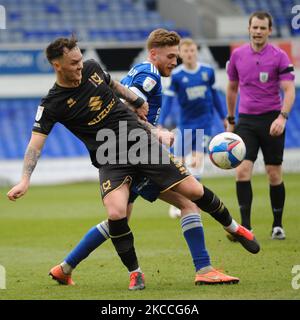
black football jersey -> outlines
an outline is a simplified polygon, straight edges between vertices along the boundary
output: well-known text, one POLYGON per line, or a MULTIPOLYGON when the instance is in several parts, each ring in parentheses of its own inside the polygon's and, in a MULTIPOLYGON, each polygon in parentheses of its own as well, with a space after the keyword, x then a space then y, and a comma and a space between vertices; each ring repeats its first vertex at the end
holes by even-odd
POLYGON ((111 129, 115 132, 118 142, 119 121, 127 121, 128 128, 136 128, 141 126, 136 115, 124 105, 109 86, 110 80, 110 75, 102 70, 99 64, 93 60, 86 60, 83 65, 81 84, 77 87, 73 88, 68 88, 62 87, 55 83, 46 96, 41 100, 41 104, 38 108, 35 121, 33 128, 33 132, 45 135, 48 135, 56 122, 61 123, 83 142, 86 146, 90 154, 92 162, 95 166, 98 166, 96 162, 96 152, 101 142, 96 140, 96 136, 99 130, 106 128, 111 129))

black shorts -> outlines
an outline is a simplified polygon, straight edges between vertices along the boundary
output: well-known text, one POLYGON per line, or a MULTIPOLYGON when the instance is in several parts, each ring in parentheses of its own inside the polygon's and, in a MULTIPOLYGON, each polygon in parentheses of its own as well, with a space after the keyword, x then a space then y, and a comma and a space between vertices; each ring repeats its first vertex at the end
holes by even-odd
MULTIPOLYGON (((102 198, 108 195, 109 193, 127 183, 131 184, 134 179, 142 177, 147 177, 153 181, 161 191, 159 192, 164 192, 170 189, 181 181, 187 178, 190 174, 181 162, 175 160, 173 155, 169 154, 167 150, 163 147, 161 147, 157 164, 154 164, 149 161, 134 164, 130 163, 122 164, 107 164, 100 167, 99 170, 100 186, 102 198), (165 159, 169 158, 169 164, 162 163, 161 159, 165 159)), ((149 141, 144 147, 145 149, 141 151, 145 153, 147 149, 150 156, 151 145, 159 143, 157 140, 151 140, 149 135, 149 141)))
POLYGON ((275 111, 259 115, 239 114, 239 120, 237 125, 234 131, 244 140, 246 147, 246 155, 245 159, 253 162, 257 159, 257 155, 260 147, 263 154, 264 160, 265 165, 281 165, 283 160, 283 156, 285 136, 285 130, 282 135, 274 137, 270 135, 269 131, 272 123, 278 116, 279 112, 275 111))

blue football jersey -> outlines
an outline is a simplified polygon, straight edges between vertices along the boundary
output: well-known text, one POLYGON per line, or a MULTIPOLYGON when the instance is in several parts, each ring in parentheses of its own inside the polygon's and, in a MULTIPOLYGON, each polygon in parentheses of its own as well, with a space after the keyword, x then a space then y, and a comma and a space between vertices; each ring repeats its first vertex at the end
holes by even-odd
MULTIPOLYGON (((200 128, 207 129, 212 126, 213 112, 214 108, 217 110, 221 118, 225 119, 225 112, 217 92, 213 86, 215 82, 215 75, 214 70, 210 65, 198 63, 196 70, 187 70, 183 64, 174 69, 171 78, 171 83, 168 89, 164 92, 168 97, 176 96, 181 107, 180 110, 180 114, 178 126, 184 128, 200 128)), ((170 103, 170 101, 166 101, 166 103, 170 103)))
POLYGON ((162 92, 161 77, 158 70, 151 62, 145 61, 145 62, 135 65, 121 81, 121 83, 130 89, 139 96, 148 102, 149 106, 149 112, 147 118, 151 124, 156 125, 159 115, 162 102, 162 92))

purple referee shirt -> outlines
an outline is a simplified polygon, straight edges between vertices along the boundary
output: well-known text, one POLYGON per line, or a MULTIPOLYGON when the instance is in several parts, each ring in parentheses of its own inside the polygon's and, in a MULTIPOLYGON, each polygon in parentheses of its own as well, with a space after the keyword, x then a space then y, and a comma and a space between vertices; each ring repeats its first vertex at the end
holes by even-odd
POLYGON ((280 81, 285 80, 294 80, 293 67, 286 53, 279 48, 271 44, 267 44, 261 52, 255 52, 252 48, 250 44, 246 44, 233 51, 227 68, 227 73, 230 81, 238 81, 240 92, 239 113, 250 114, 261 114, 272 111, 281 110, 282 104, 280 93, 280 81))

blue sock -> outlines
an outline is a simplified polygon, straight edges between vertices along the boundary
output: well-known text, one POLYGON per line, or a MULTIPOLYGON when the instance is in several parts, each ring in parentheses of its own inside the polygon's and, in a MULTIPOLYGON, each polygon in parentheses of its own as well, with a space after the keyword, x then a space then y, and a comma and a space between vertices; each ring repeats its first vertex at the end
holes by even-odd
POLYGON ((70 253, 65 260, 73 269, 93 251, 104 242, 109 238, 108 225, 108 221, 102 221, 101 223, 94 227, 90 229, 74 249, 70 253))
POLYGON ((184 237, 189 247, 193 260, 196 271, 204 267, 210 266, 210 258, 205 246, 204 233, 203 227, 199 213, 191 213, 181 219, 181 225, 184 237))

